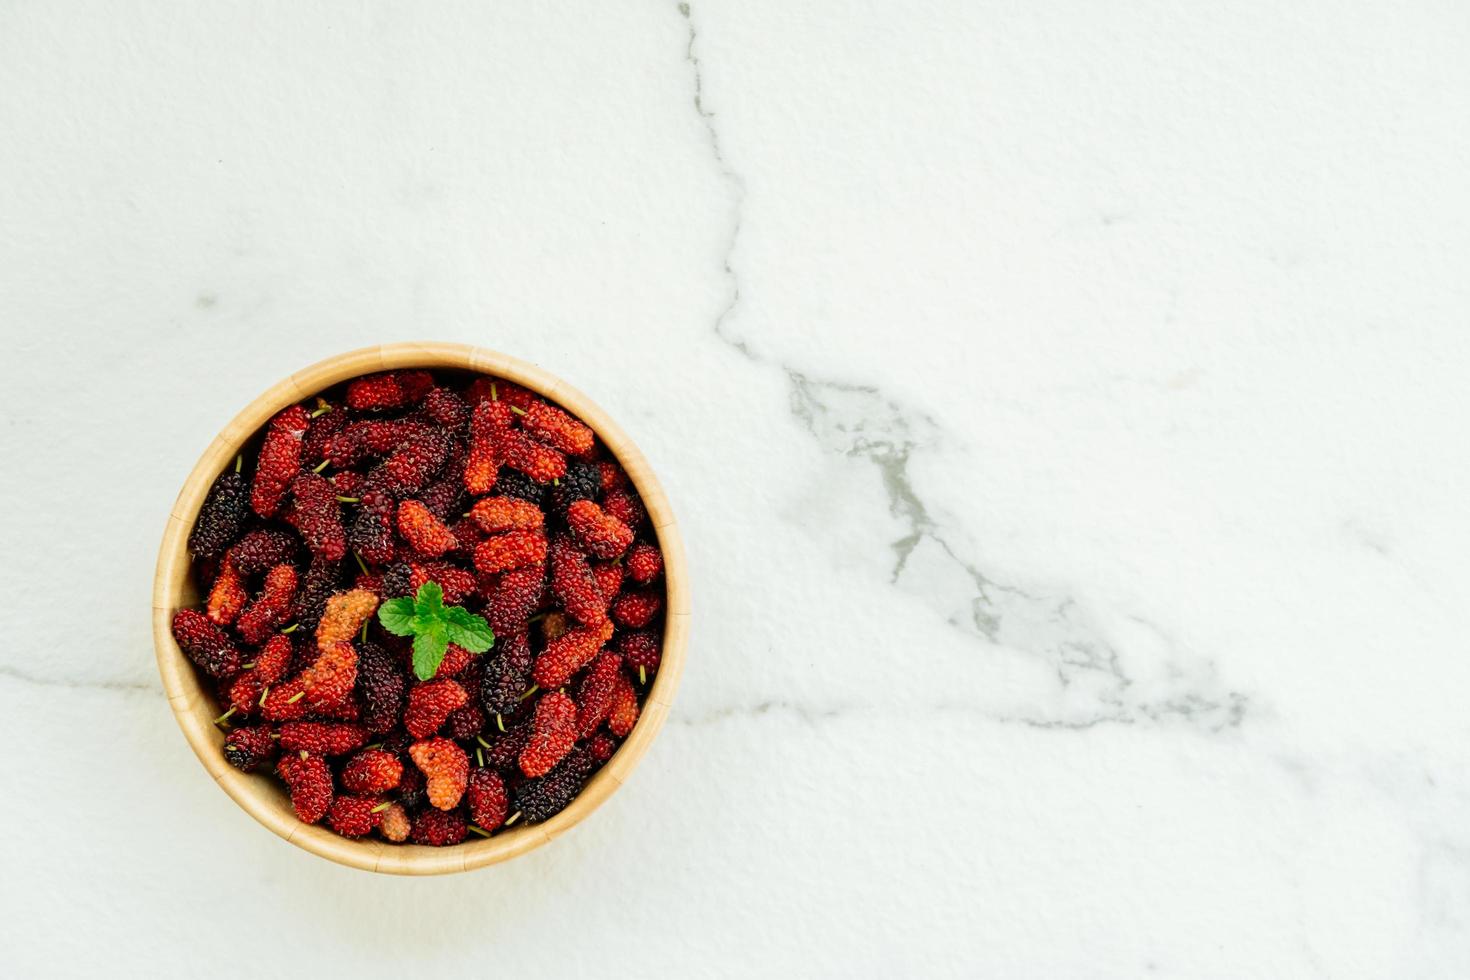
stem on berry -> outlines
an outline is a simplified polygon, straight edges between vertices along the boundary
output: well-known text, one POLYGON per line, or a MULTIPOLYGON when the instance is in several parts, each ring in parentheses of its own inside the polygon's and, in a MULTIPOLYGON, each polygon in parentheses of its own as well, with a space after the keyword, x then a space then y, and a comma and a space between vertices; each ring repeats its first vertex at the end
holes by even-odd
POLYGON ((279 733, 271 733, 270 738, 273 740, 279 740, 281 736, 279 733))
POLYGON ((366 575, 370 574, 367 566, 359 553, 353 550, 353 555, 362 573, 366 575))
POLYGON ((330 465, 330 459, 325 459, 311 471, 314 473, 319 474, 330 465))
POLYGON ((640 684, 646 684, 647 682, 645 667, 640 664, 639 671, 639 678, 640 684))
POLYGON ((258 706, 263 707, 270 688, 269 684, 263 687, 258 706))
POLYGON ((218 725, 226 721, 229 717, 235 713, 236 708, 232 705, 228 710, 218 717, 214 719, 214 724, 218 725))
POLYGON ((247 670, 251 669, 255 667, 255 662, 251 661, 246 663, 242 665, 242 670, 247 670))
POLYGON ((513 814, 504 822, 503 826, 509 826, 519 819, 521 815, 520 811, 513 814))
POLYGON ((491 391, 492 401, 498 401, 498 395, 497 384, 492 381, 491 387, 491 391))
POLYGON ((323 398, 317 397, 317 409, 310 414, 309 418, 316 418, 333 410, 332 406, 323 398))
POLYGON ((484 767, 483 749, 477 746, 476 751, 476 757, 478 765, 482 768, 484 767))
POLYGON ((527 413, 526 411, 515 406, 511 406, 510 410, 514 413, 521 416, 525 416, 527 413))
POLYGON ((476 740, 482 747, 487 748, 491 748, 490 743, 486 742, 480 735, 476 735, 476 740))
POLYGON ((282 635, 287 635, 298 629, 300 625, 299 623, 292 623, 291 625, 281 630, 282 635))
POLYGON ((300 759, 304 761, 309 758, 309 752, 306 750, 299 750, 299 755, 300 759))
POLYGON ((497 712, 496 716, 496 720, 497 726, 501 732, 505 732, 505 728, 503 722, 503 718, 501 714, 497 712))
POLYGON ((304 697, 306 693, 305 691, 301 691, 288 698, 286 704, 294 704, 304 697))
POLYGON ((478 826, 473 824, 468 824, 467 829, 484 837, 488 838, 492 835, 487 831, 478 826))
POLYGON ((239 474, 242 470, 243 460, 243 455, 237 455, 235 463, 234 471, 239 474))
POLYGON ((519 700, 523 701, 538 690, 538 685, 533 685, 520 696, 519 700))
POLYGON ((393 805, 393 801, 385 801, 372 809, 370 813, 380 813, 393 805))
POLYGON ((343 496, 338 495, 335 499, 340 503, 359 503, 361 498, 343 496))

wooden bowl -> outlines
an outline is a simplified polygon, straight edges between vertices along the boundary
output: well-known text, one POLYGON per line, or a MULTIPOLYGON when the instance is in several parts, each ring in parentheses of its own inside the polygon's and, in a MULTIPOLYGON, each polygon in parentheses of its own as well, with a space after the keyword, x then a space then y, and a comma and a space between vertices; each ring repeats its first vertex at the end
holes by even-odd
POLYGON ((680 537, 670 505, 643 455, 610 417, 584 394, 536 366, 503 354, 467 345, 440 343, 399 343, 348 352, 306 368, 265 391, 233 419, 202 454, 174 504, 161 545, 153 591, 153 626, 158 668, 175 717, 198 758, 220 787, 261 824, 292 844, 341 864, 374 872, 411 875, 443 874, 478 868, 515 857, 548 842, 583 820, 625 782, 662 726, 682 673, 689 623, 687 571, 680 537), (224 734, 213 722, 220 710, 171 635, 171 620, 177 609, 198 605, 201 600, 191 574, 187 538, 212 482, 272 416, 290 404, 306 401, 327 387, 360 375, 399 368, 457 369, 506 378, 562 405, 593 429, 624 468, 647 508, 665 561, 666 609, 662 663, 633 731, 566 809, 542 824, 516 826, 490 836, 443 848, 342 837, 322 826, 304 824, 297 818, 282 785, 270 775, 240 772, 226 763, 222 753, 224 734))

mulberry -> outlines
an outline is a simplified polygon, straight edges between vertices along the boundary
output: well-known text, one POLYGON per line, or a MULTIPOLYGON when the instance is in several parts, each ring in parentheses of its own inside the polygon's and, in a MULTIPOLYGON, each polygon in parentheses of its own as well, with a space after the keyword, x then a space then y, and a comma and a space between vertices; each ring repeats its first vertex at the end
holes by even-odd
POLYGON ((410 746, 409 753, 415 764, 425 774, 428 799, 431 805, 442 810, 450 810, 458 805, 465 792, 469 771, 467 754, 454 742, 444 738, 435 737, 410 746))
POLYGON ((379 601, 376 595, 365 590, 354 590, 334 595, 327 600, 325 610, 316 632, 318 646, 324 651, 353 638, 363 624, 376 611, 379 601))
POLYGON ((351 838, 362 837, 369 833, 378 825, 381 801, 373 797, 353 796, 338 796, 332 801, 327 814, 327 820, 332 829, 343 836, 351 838))
POLYGON ((663 562, 660 550, 656 546, 646 543, 639 543, 632 548, 625 561, 628 577, 638 584, 649 584, 663 572, 663 562))
POLYGON ((370 375, 354 379, 348 386, 346 396, 347 405, 357 411, 371 411, 398 408, 414 404, 423 399, 434 386, 433 377, 425 370, 405 370, 370 375))
POLYGON ((279 731, 281 748, 287 751, 306 751, 314 755, 332 756, 345 754, 361 747, 366 740, 366 731, 357 724, 316 722, 291 722, 282 725, 279 731))
POLYGON ((282 755, 277 770, 288 787, 292 804, 299 819, 308 824, 316 824, 327 812, 333 799, 333 788, 331 772, 322 757, 306 754, 282 755))
POLYGON ((399 504, 397 518, 399 533, 419 555, 426 557, 438 557, 456 546, 454 536, 442 522, 432 514, 424 504, 415 500, 405 500, 399 504))
POLYGON ((238 470, 228 470, 217 477, 206 497, 189 538, 188 549, 197 558, 215 557, 221 554, 239 537, 247 511, 249 496, 244 478, 238 470))
POLYGON ((378 828, 379 833, 386 839, 393 842, 400 843, 408 839, 411 829, 411 824, 406 811, 401 804, 396 802, 390 804, 378 814, 379 819, 378 828))
POLYGON ((616 653, 608 651, 599 655, 578 688, 576 699, 577 711, 577 738, 584 738, 594 733, 610 713, 621 673, 622 658, 616 653))
POLYGON ((569 614, 586 625, 598 625, 606 618, 609 598, 605 596, 584 555, 566 537, 559 537, 552 545, 550 551, 551 589, 569 614))
POLYGON ((428 738, 438 732, 451 712, 466 705, 468 696, 461 685, 450 679, 438 679, 416 685, 409 691, 407 706, 404 717, 405 729, 416 739, 428 738))
POLYGON ((663 604, 663 596, 661 592, 642 590, 625 593, 615 600, 610 609, 611 615, 619 626, 631 629, 643 628, 661 611, 663 604))
POLYGON ((620 674, 616 685, 608 718, 609 731, 620 738, 629 734, 638 720, 639 708, 635 690, 626 676, 620 674))
POLYGON ((276 415, 270 422, 260 451, 251 494, 251 508, 261 517, 268 518, 274 515, 299 469, 303 436, 309 424, 308 413, 300 405, 293 405, 276 415))
POLYGON ((271 529, 257 529, 247 533, 228 551, 227 560, 242 576, 253 576, 279 564, 291 561, 296 553, 296 539, 288 532, 271 529))
POLYGON ((593 430, 564 411, 545 402, 537 400, 530 405, 522 419, 522 427, 532 437, 569 455, 579 456, 590 452, 594 443, 593 430))
POLYGON ((521 632, 497 637, 494 652, 483 657, 480 691, 481 704, 488 715, 508 715, 514 712, 520 704, 522 696, 530 685, 533 656, 527 633, 521 632))
POLYGON ((347 536, 347 542, 364 560, 373 564, 388 564, 394 560, 396 549, 393 528, 395 509, 393 499, 387 492, 380 489, 362 490, 359 508, 347 536))
POLYGON ((619 519, 607 513, 593 501, 581 500, 570 505, 567 512, 567 522, 578 541, 588 553, 599 558, 610 559, 618 556, 632 543, 634 534, 630 527, 619 519))
POLYGON ((543 563, 507 571, 497 577, 486 593, 485 617, 493 632, 498 636, 524 630, 526 623, 541 603, 545 589, 546 567, 543 563))
POLYGON ((566 473, 553 488, 551 492, 553 505, 557 513, 564 515, 570 505, 580 500, 595 500, 601 490, 601 479, 600 472, 595 464, 577 460, 568 463, 566 473))
POLYGON ((467 831, 466 822, 463 815, 457 811, 448 811, 430 808, 421 811, 412 818, 411 838, 414 843, 432 846, 448 846, 458 844, 463 841, 467 831))
POLYGON ((251 645, 261 645, 279 627, 289 619, 297 586, 297 576, 294 568, 287 564, 281 564, 272 569, 266 576, 261 594, 240 616, 236 626, 242 637, 251 645))
POLYGON ((231 625, 240 614, 247 602, 249 597, 242 578, 231 564, 226 562, 216 577, 206 604, 207 614, 210 621, 221 626, 231 625))
POLYGON ((474 561, 477 571, 484 575, 541 563, 546 560, 547 544, 545 534, 538 530, 509 531, 487 539, 476 547, 474 561))
POLYGON ((512 429, 497 433, 496 449, 504 465, 524 473, 538 482, 548 483, 566 474, 566 458, 562 453, 529 438, 521 431, 512 429))
POLYGON ((312 665, 302 672, 299 678, 301 688, 305 693, 304 701, 311 709, 318 710, 329 709, 349 699, 356 680, 357 655, 351 641, 341 640, 326 648, 312 665))
POLYGON ((362 723, 372 733, 386 733, 396 727, 402 717, 406 680, 402 670, 395 659, 376 643, 359 641, 359 648, 357 692, 361 710, 362 723))
POLYGON ((637 671, 640 683, 646 683, 647 676, 656 672, 661 661, 661 644, 659 638, 651 632, 639 631, 622 634, 618 642, 618 649, 630 668, 637 671))
POLYGON ((522 773, 531 778, 543 776, 565 757, 577 740, 577 708, 571 698, 561 691, 550 691, 539 699, 532 722, 532 733, 529 741, 520 754, 519 763, 522 773))
POLYGON ((514 794, 513 809, 529 823, 541 822, 550 818, 563 809, 574 799, 597 764, 586 750, 579 749, 570 753, 562 763, 542 778, 528 781, 517 787, 514 794))
POLYGON ((176 612, 172 623, 172 633, 179 646, 193 663, 212 677, 229 678, 240 670, 240 654, 232 640, 215 624, 202 614, 194 610, 187 609, 176 612))
POLYGON ((505 783, 496 772, 488 768, 475 768, 470 774, 466 791, 466 796, 472 818, 475 824, 485 831, 492 831, 498 828, 507 817, 509 801, 505 783))
POLYGON ((601 627, 576 627, 548 644, 536 661, 533 672, 533 679, 538 686, 544 689, 561 688, 578 671, 596 655, 613 632, 613 623, 605 620, 601 627))
POLYGON ((487 534, 518 530, 538 529, 544 525, 544 514, 534 503, 512 497, 497 496, 484 498, 476 503, 469 512, 469 517, 487 534))
POLYGON ((224 747, 224 757, 230 765, 241 771, 247 772, 252 771, 275 756, 278 743, 272 736, 269 726, 260 726, 235 728, 226 735, 224 747))
POLYGON ((325 477, 308 471, 297 476, 291 486, 292 502, 286 516, 289 523, 297 529, 311 551, 330 560, 340 560, 346 553, 346 535, 336 491, 325 477))

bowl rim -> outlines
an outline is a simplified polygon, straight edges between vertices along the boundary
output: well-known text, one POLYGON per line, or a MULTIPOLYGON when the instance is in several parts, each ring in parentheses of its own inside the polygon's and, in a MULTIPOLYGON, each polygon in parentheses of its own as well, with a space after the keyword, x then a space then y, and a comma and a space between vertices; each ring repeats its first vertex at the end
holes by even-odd
POLYGON ((690 614, 687 568, 679 530, 668 499, 643 454, 611 417, 584 393, 536 365, 493 350, 459 343, 403 342, 352 350, 321 360, 277 382, 243 408, 208 445, 192 469, 172 507, 159 550, 153 590, 153 626, 156 660, 171 710, 194 754, 220 787, 259 823, 292 845, 342 865, 378 873, 416 875, 456 873, 499 863, 544 845, 580 823, 624 783, 664 724, 683 670, 690 614), (224 734, 214 722, 215 702, 172 637, 171 620, 192 587, 187 539, 209 488, 249 438, 283 407, 307 400, 334 384, 365 374, 403 368, 458 369, 505 378, 563 406, 592 428, 622 466, 642 498, 664 557, 666 595, 663 658, 636 725, 611 758, 563 811, 544 823, 515 827, 445 848, 393 843, 370 837, 351 839, 297 819, 282 788, 266 775, 236 771, 222 757, 224 734))

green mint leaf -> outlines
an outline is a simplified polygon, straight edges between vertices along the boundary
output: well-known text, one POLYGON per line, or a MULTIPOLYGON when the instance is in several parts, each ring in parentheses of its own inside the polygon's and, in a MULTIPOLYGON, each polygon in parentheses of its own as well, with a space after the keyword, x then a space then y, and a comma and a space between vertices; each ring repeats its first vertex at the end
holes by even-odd
POLYGON ((421 585, 417 593, 416 612, 421 617, 437 619, 441 617, 444 609, 442 589, 438 583, 432 580, 428 580, 421 585))
POLYGON ((495 635, 484 618, 470 613, 462 607, 455 606, 445 609, 444 620, 450 642, 462 647, 474 654, 483 653, 492 646, 495 635))
POLYGON ((384 629, 398 636, 407 636, 414 632, 413 627, 415 616, 415 600, 409 597, 402 597, 389 600, 383 603, 378 610, 378 617, 384 629))
POLYGON ((448 643, 447 631, 442 623, 435 623, 427 629, 415 635, 413 643, 413 660, 414 672, 420 680, 430 680, 437 671, 444 657, 448 643))

